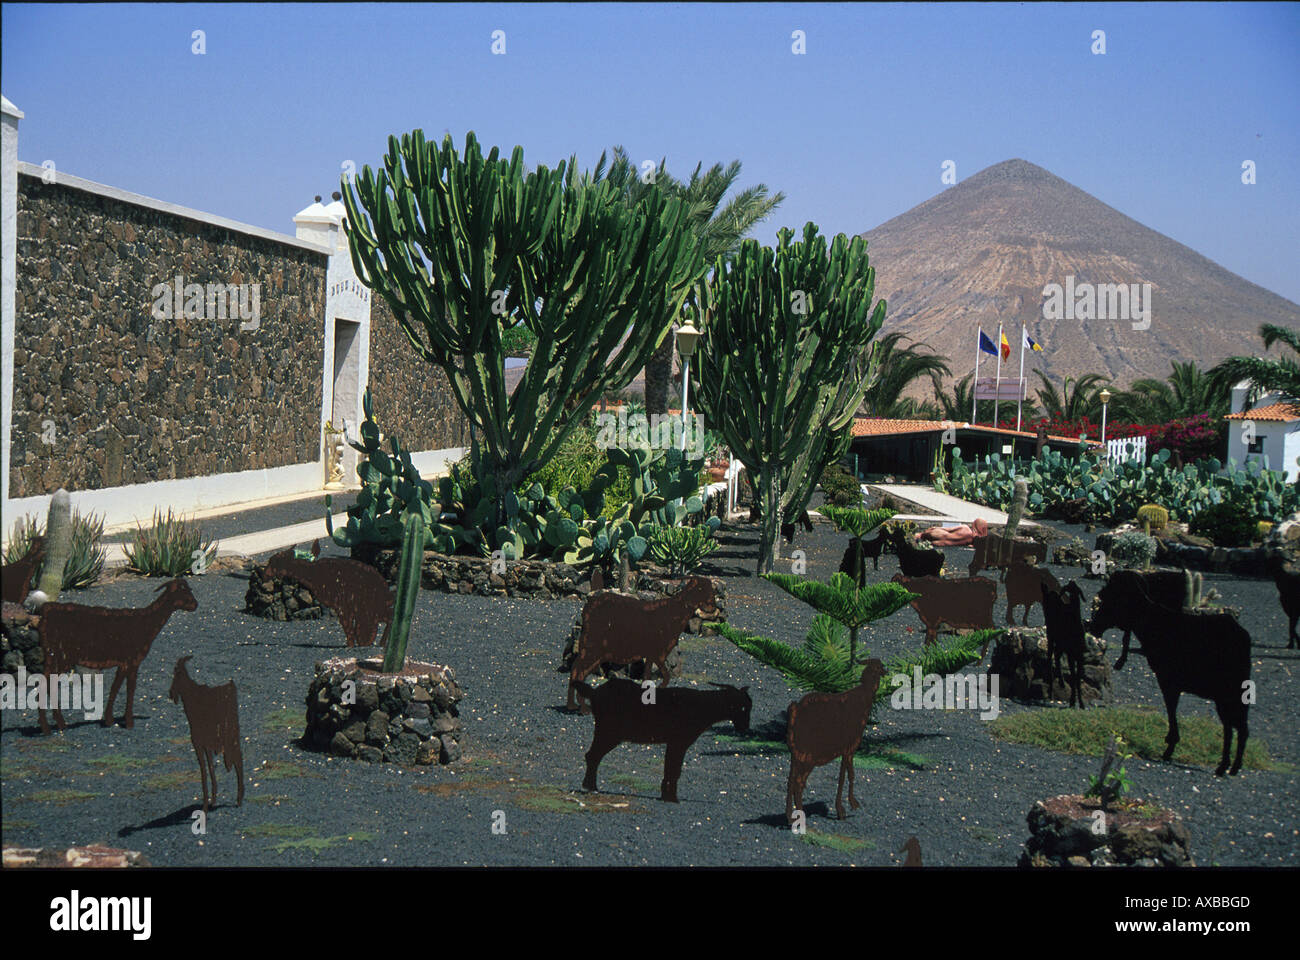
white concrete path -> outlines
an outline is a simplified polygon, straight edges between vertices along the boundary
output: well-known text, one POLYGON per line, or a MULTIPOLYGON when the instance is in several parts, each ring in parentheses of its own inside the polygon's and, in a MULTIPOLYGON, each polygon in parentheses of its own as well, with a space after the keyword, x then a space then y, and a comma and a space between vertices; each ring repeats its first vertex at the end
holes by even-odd
MULTIPOLYGON (((939 517, 907 514, 900 514, 898 518, 924 522, 952 522, 968 524, 980 516, 991 525, 1005 525, 1008 518, 1006 513, 993 508, 969 502, 941 493, 926 485, 894 484, 868 484, 872 489, 895 496, 900 499, 914 503, 943 515, 939 517)), ((1034 527, 1033 521, 1021 520, 1022 525, 1034 527)))

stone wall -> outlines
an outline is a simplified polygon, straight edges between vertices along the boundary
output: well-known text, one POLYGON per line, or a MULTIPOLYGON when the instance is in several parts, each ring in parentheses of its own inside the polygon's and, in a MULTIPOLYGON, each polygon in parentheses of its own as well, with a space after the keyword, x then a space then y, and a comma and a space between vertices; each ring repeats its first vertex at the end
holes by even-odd
POLYGON ((291 465, 318 460, 323 357, 320 326, 325 310, 327 256, 317 253, 19 173, 14 395, 10 497, 47 494, 61 485, 73 491, 291 465), (173 282, 179 273, 185 283, 260 284, 260 320, 256 330, 240 331, 241 319, 154 319, 154 285, 173 282))
POLYGON ((422 359, 401 328, 386 301, 380 295, 372 298, 369 382, 375 415, 381 431, 387 436, 395 436, 405 448, 416 451, 470 446, 468 421, 457 403, 442 369, 422 359))

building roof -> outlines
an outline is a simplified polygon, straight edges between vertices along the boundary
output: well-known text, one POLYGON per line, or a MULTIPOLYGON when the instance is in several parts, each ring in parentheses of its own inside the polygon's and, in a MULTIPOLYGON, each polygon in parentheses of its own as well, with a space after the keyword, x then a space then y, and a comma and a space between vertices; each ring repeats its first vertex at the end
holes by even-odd
POLYGON ((1258 420, 1284 422, 1300 421, 1300 404, 1284 402, 1278 402, 1228 415, 1224 419, 1241 420, 1258 420))
MULTIPOLYGON (((893 436, 942 432, 950 428, 968 431, 1029 438, 1037 438, 1034 431, 1020 431, 961 422, 933 420, 908 420, 860 417, 855 419, 853 426, 853 437, 893 436)), ((1047 439, 1054 442, 1076 444, 1080 441, 1076 438, 1054 435, 1048 435, 1047 439)), ((1100 445, 1097 441, 1088 440, 1087 444, 1100 445)))

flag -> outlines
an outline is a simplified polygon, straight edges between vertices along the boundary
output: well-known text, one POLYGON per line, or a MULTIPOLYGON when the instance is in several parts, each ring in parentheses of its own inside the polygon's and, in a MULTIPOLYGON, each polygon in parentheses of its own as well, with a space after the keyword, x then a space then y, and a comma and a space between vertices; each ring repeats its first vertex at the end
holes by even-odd
POLYGON ((1027 346, 1034 351, 1042 352, 1043 348, 1028 335, 1026 330, 1025 335, 1026 346, 1027 346))
POLYGON ((992 341, 981 329, 979 332, 979 349, 984 352, 997 357, 997 350, 992 341))
POLYGON ((1001 335, 1001 354, 1002 360, 1007 360, 1010 353, 1010 346, 1004 331, 1001 335))

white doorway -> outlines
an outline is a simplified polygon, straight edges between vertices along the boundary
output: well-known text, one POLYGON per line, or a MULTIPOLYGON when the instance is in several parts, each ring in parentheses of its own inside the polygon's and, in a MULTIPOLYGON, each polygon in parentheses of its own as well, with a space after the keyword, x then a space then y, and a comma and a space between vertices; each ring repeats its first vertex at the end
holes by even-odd
MULTIPOLYGON (((361 322, 340 318, 334 320, 332 393, 329 419, 336 429, 345 430, 348 437, 358 439, 362 413, 360 384, 361 376, 361 322)), ((341 464, 342 482, 349 487, 357 482, 357 452, 345 443, 341 464)))

